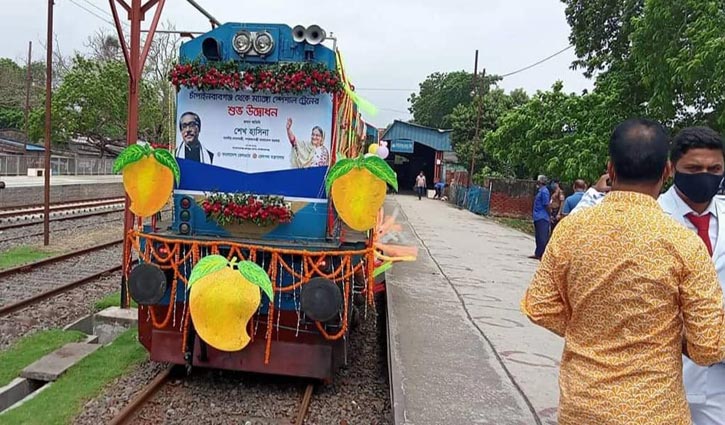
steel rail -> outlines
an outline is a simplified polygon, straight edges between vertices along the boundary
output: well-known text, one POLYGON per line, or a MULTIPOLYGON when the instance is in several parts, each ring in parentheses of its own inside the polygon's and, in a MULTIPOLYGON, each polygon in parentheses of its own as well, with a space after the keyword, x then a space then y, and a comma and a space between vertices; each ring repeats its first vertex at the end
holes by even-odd
POLYGON ((314 387, 314 383, 309 383, 306 387, 296 418, 294 424, 297 425, 301 425, 303 424, 311 403, 314 387))
POLYGON ((160 373, 147 385, 143 388, 141 392, 114 417, 109 423, 109 425, 121 425, 127 423, 141 408, 161 387, 167 383, 175 366, 172 365, 166 368, 160 373))
MULTIPOLYGON (((103 198, 103 199, 83 201, 59 203, 51 205, 51 213, 53 212, 95 207, 100 206, 111 205, 124 202, 124 198, 103 198)), ((35 205, 30 205, 19 208, 14 208, 0 209, 0 218, 36 214, 44 213, 43 207, 35 205)))
POLYGON ((24 308, 30 305, 49 298, 55 295, 69 290, 99 278, 105 275, 121 270, 121 264, 113 267, 64 285, 60 286, 25 299, 18 302, 0 307, 0 317, 4 316, 24 308))
POLYGON ((77 256, 81 255, 101 249, 120 244, 123 242, 123 239, 118 239, 113 241, 104 243, 73 251, 59 255, 47 258, 30 263, 23 264, 10 268, 0 270, 0 277, 21 272, 28 271, 35 267, 43 266, 77 256))

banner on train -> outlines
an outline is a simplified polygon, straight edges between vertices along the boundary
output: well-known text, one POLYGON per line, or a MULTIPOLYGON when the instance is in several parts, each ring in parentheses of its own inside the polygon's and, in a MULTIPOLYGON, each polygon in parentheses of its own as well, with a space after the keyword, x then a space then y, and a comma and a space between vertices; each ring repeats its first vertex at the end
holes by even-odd
POLYGON ((178 93, 176 149, 176 157, 247 173, 257 173, 314 167, 325 167, 329 166, 331 146, 332 98, 330 94, 316 95, 264 94, 240 91, 236 92, 221 90, 201 90, 182 88, 178 93))

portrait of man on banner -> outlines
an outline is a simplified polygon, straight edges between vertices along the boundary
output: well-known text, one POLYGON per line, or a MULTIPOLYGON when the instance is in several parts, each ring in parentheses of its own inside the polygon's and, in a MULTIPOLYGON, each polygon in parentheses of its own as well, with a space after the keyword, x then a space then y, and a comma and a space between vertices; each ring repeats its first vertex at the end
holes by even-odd
POLYGON ((213 164, 214 154, 203 147, 199 139, 199 135, 201 130, 201 121, 198 114, 194 112, 184 112, 179 119, 179 125, 182 141, 178 146, 176 150, 175 157, 200 162, 206 164, 213 164))
POLYGON ((311 132, 310 141, 308 142, 298 140, 292 131, 293 119, 288 117, 286 126, 288 139, 291 145, 291 151, 290 160, 293 167, 300 168, 328 166, 330 161, 330 155, 325 143, 325 135, 323 129, 319 126, 314 126, 311 132))

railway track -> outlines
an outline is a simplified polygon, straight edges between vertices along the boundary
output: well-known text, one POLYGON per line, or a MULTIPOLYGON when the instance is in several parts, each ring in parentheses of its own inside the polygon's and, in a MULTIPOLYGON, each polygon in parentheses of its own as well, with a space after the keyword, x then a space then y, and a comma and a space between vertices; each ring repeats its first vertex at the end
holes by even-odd
POLYGON ((0 271, 0 317, 2 317, 54 296, 95 280, 107 274, 115 272, 122 268, 118 261, 121 257, 122 239, 109 242, 82 249, 0 271))
MULTIPOLYGON (((79 209, 95 207, 123 203, 126 199, 122 197, 114 197, 112 198, 102 198, 73 202, 50 204, 50 213, 79 209)), ((44 205, 35 204, 21 207, 6 208, 0 209, 0 219, 5 219, 38 214, 44 214, 44 205)))
MULTIPOLYGON (((153 397, 159 390, 170 382, 171 377, 182 369, 181 366, 175 365, 168 367, 161 372, 138 393, 109 423, 109 425, 124 425, 132 422, 134 418, 153 397)), ((315 384, 309 382, 306 386, 296 413, 295 418, 284 418, 291 420, 290 424, 299 425, 304 424, 313 396, 315 384)))
MULTIPOLYGON (((50 222, 70 220, 81 218, 108 214, 124 210, 124 198, 115 198, 55 205, 50 210, 50 222)), ((0 231, 12 229, 32 226, 43 223, 44 209, 33 206, 29 208, 0 210, 0 231)))

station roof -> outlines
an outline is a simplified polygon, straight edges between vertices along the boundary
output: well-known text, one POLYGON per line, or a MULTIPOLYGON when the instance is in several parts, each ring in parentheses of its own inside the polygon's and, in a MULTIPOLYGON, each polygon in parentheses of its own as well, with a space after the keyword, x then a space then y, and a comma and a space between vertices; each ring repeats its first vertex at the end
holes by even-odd
POLYGON ((445 152, 452 151, 451 140, 451 130, 438 129, 405 122, 397 120, 395 120, 391 126, 386 130, 382 137, 382 140, 390 141, 397 140, 410 140, 427 146, 437 151, 441 151, 445 152))
POLYGON ((44 152, 44 147, 42 146, 28 143, 24 143, 4 138, 0 138, 0 143, 20 149, 24 149, 28 152, 44 152))

